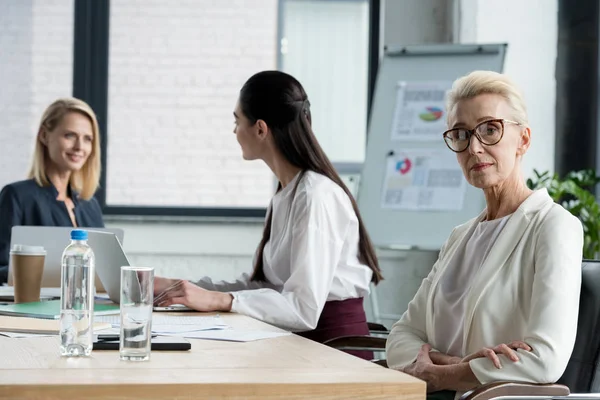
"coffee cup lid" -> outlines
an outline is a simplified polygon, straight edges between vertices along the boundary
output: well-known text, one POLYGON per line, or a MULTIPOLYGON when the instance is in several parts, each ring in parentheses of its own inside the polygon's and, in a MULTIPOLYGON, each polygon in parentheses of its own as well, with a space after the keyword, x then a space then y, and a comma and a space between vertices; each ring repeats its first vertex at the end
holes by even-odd
POLYGON ((30 246, 28 245, 14 244, 10 252, 10 254, 22 255, 46 255, 46 252, 43 246, 30 246))

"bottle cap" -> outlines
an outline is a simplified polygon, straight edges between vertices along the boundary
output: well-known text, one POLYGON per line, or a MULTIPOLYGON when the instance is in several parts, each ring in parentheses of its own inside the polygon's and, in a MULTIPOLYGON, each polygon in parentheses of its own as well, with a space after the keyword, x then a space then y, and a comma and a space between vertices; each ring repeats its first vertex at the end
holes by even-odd
POLYGON ((86 240, 88 239, 88 235, 87 231, 78 229, 76 229, 71 231, 71 240, 86 240))

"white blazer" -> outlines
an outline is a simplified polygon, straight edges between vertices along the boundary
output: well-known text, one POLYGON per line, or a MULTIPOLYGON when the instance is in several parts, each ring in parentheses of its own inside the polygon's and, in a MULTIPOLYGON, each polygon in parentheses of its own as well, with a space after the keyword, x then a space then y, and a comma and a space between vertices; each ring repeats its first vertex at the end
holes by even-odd
MULTIPOLYGON (((554 383, 560 378, 566 368, 574 346, 578 316, 583 242, 583 229, 579 220, 551 199, 546 189, 539 189, 527 198, 509 219, 474 279, 466 299, 466 311, 464 327, 463 357, 481 349, 516 340, 526 341, 532 348, 531 352, 518 350, 520 361, 514 362, 500 354, 503 369, 497 369, 487 357, 471 360, 469 364, 477 379, 483 384, 495 381, 516 381, 538 383, 554 383)), ((439 257, 400 320, 394 324, 386 344, 387 360, 390 368, 399 368, 413 363, 421 346, 427 342, 435 349, 435 343, 430 342, 434 332, 445 329, 437 323, 436 311, 433 307, 433 294, 437 291, 440 277, 455 253, 470 237, 477 224, 485 216, 485 210, 478 217, 454 229, 439 253, 439 257)))

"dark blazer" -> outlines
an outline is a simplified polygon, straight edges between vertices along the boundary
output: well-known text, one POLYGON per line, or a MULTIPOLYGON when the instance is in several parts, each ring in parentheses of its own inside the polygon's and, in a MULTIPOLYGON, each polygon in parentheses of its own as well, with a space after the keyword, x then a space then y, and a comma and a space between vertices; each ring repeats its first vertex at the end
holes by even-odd
MULTIPOLYGON (((56 200, 58 192, 54 186, 40 187, 34 180, 30 179, 9 184, 4 187, 0 193, 0 285, 7 281, 11 233, 12 227, 17 225, 34 226, 73 226, 65 202, 56 200)), ((77 192, 69 190, 69 194, 75 206, 74 211, 78 227, 97 228, 104 227, 101 208, 95 197, 87 201, 78 198, 77 192)))

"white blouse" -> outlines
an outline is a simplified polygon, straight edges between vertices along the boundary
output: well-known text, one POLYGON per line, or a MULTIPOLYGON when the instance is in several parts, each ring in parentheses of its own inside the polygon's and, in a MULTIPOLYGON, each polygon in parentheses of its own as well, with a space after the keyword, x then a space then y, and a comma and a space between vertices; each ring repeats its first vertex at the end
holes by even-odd
POLYGON ((308 170, 298 185, 295 196, 291 196, 299 174, 284 188, 273 197, 270 208, 273 214, 270 239, 265 246, 263 257, 264 272, 268 282, 249 282, 250 274, 244 274, 234 282, 213 282, 208 276, 195 283, 205 289, 231 293, 233 297, 232 311, 252 317, 291 331, 307 331, 315 328, 326 301, 365 297, 368 293, 373 271, 358 260, 359 225, 350 200, 342 188, 323 175, 308 170))
POLYGON ((466 299, 470 290, 473 280, 510 216, 488 221, 483 221, 478 223, 472 235, 462 243, 442 275, 438 288, 433 297, 434 316, 437 326, 444 327, 435 331, 433 339, 431 343, 434 348, 446 354, 453 356, 464 357, 462 353, 463 344, 464 321, 466 310, 466 299))

